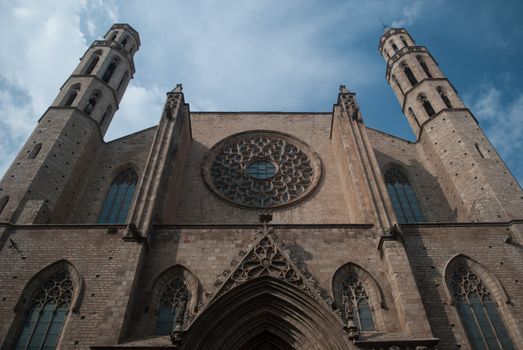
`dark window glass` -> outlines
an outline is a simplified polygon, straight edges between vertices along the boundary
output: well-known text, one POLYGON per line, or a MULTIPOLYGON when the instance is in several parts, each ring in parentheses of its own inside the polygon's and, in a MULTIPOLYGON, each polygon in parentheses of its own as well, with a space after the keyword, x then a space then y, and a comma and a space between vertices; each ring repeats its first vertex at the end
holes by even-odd
POLYGON ((443 101, 447 108, 452 108, 451 102, 450 101, 446 93, 442 88, 438 88, 438 92, 443 101))
POLYGON ((484 285, 482 280, 465 266, 459 266, 453 273, 450 287, 461 319, 468 338, 474 349, 486 349, 490 350, 497 349, 510 350, 514 349, 513 345, 495 304, 492 300, 489 292, 484 285))
POLYGON ((190 298, 190 293, 181 277, 175 277, 164 287, 161 294, 160 305, 158 311, 158 315, 155 332, 156 335, 169 335, 172 331, 175 323, 184 321, 185 312, 187 304, 190 298))
POLYGON ((403 69, 411 85, 413 86, 417 84, 417 80, 414 75, 410 68, 406 65, 405 66, 404 64, 403 69))
POLYGON ((395 53, 397 53, 399 51, 397 45, 396 47, 395 43, 391 43, 393 44, 391 45, 395 53))
POLYGON ((107 83, 109 82, 118 64, 118 62, 116 59, 112 61, 111 62, 109 65, 102 78, 103 81, 107 83))
POLYGON ((25 317, 23 326, 14 349, 18 350, 50 350, 55 349, 68 312, 73 293, 73 286, 70 277, 66 271, 59 271, 49 278, 42 284, 32 300, 32 305, 25 317))
POLYGON ((100 55, 98 54, 94 54, 94 56, 91 61, 85 72, 86 75, 91 74, 96 66, 100 59, 100 55))
POLYGON ((417 59, 420 65, 424 71, 428 78, 432 78, 432 76, 429 70, 427 65, 425 63, 422 57, 421 56, 417 56, 417 59))
POLYGON ((399 170, 395 168, 390 168, 385 174, 385 181, 390 198, 399 223, 406 223, 423 222, 424 218, 414 193, 406 176, 399 170))
POLYGON ((270 178, 274 176, 276 172, 276 168, 274 164, 268 161, 257 161, 248 165, 247 170, 248 175, 257 179, 266 179, 270 178))
POLYGON ((435 114, 435 112, 431 104, 426 97, 427 96, 423 96, 419 99, 422 104, 428 116, 431 117, 435 114))
POLYGON ((99 216, 98 223, 125 223, 137 184, 138 177, 134 169, 128 168, 117 175, 113 181, 106 196, 101 212, 99 216))
POLYGON ((347 319, 352 318, 357 328, 363 331, 373 331, 375 328, 371 309, 369 303, 369 297, 360 279, 355 274, 350 274, 345 280, 342 285, 342 291, 341 295, 343 304, 343 310, 347 319))

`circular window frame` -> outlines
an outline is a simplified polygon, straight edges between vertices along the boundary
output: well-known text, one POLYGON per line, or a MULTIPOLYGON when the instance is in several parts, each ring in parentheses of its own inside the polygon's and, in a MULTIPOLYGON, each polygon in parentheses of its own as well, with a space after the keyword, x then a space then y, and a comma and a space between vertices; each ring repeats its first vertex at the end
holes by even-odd
MULTIPOLYGON (((289 134, 277 131, 267 130, 250 130, 231 135, 217 142, 208 152, 204 157, 202 162, 201 173, 205 184, 210 191, 220 199, 234 206, 246 209, 259 210, 268 209, 272 210, 285 208, 296 205, 306 199, 313 194, 320 184, 323 173, 323 166, 320 158, 314 150, 305 142, 289 134), (258 206, 236 201, 223 194, 215 185, 211 172, 215 158, 228 146, 247 139, 255 138, 260 136, 269 138, 282 140, 296 147, 308 157, 313 173, 312 178, 304 192, 292 198, 288 202, 267 206, 258 206)), ((257 179, 245 173, 244 175, 250 178, 254 182, 258 183, 272 180, 280 173, 281 167, 279 163, 269 157, 258 156, 246 162, 244 173, 247 166, 257 161, 267 161, 272 163, 276 166, 276 171, 273 177, 266 179, 257 179)))
POLYGON ((258 158, 256 158, 247 163, 247 164, 244 171, 246 175, 250 177, 256 181, 266 181, 271 179, 277 176, 280 167, 277 163, 269 159, 262 157, 258 158), (264 162, 272 164, 274 166, 275 170, 273 175, 269 177, 265 178, 257 178, 253 176, 248 173, 249 167, 253 164, 258 162, 264 162))

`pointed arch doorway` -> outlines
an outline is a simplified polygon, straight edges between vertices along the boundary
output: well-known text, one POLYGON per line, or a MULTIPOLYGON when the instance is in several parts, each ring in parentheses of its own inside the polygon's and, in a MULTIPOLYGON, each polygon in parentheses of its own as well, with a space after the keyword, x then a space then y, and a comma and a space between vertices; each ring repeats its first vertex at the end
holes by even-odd
POLYGON ((182 349, 235 350, 346 350, 351 348, 344 334, 342 324, 326 306, 300 289, 282 280, 268 276, 263 276, 245 282, 235 287, 211 302, 196 318, 189 327, 183 341, 182 349))

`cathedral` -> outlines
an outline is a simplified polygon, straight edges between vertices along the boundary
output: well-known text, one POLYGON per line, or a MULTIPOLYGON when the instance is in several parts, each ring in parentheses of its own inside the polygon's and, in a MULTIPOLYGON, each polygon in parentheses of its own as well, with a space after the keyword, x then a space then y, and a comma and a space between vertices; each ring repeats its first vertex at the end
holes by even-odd
POLYGON ((387 28, 379 40, 378 50, 385 60, 385 76, 417 138, 414 143, 366 126, 354 92, 342 85, 331 111, 319 113, 285 112, 192 112, 180 84, 168 93, 157 125, 106 143, 103 139, 135 70, 133 58, 140 46, 139 34, 129 24, 114 24, 102 39, 92 42, 0 182, 0 349, 42 349, 319 350, 384 349, 388 350, 523 349, 523 191, 427 48, 418 44, 404 28, 387 28))

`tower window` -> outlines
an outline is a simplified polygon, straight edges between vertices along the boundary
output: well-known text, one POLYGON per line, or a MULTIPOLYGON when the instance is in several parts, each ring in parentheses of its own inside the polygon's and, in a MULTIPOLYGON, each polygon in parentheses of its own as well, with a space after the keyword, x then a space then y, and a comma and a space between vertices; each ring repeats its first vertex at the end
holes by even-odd
POLYGON ((404 93, 402 88, 398 81, 397 82, 397 77, 396 79, 395 75, 392 75, 392 80, 394 83, 400 90, 402 94, 404 93))
POLYGON ((102 78, 103 81, 107 83, 109 82, 115 71, 119 62, 117 58, 114 58, 109 65, 102 78))
POLYGON ((28 156, 28 159, 35 159, 39 153, 42 147, 42 143, 38 143, 34 145, 34 146, 30 152, 28 156))
POLYGON ((126 47, 126 46, 128 42, 128 37, 126 36, 122 41, 121 43, 122 47, 126 47))
POLYGON ((120 172, 113 180, 105 199, 101 212, 99 216, 98 223, 125 223, 137 184, 138 177, 135 171, 131 168, 128 168, 120 172))
POLYGON ((87 68, 84 74, 89 75, 87 74, 91 74, 98 63, 100 59, 100 55, 101 56, 99 52, 97 52, 93 54, 93 57, 92 57, 88 67, 87 68))
POLYGON ((9 200, 9 196, 2 196, 4 197, 0 198, 0 214, 2 213, 6 206, 9 200))
POLYGON ((129 73, 126 71, 119 83, 118 88, 117 86, 117 91, 120 92, 125 82, 128 78, 129 77, 129 73))
POLYGON ((432 117, 435 113, 435 112, 431 104, 425 95, 420 95, 419 99, 425 110, 428 116, 428 117, 432 117))
POLYGON ((110 38, 110 41, 114 41, 116 38, 118 34, 118 32, 116 31, 114 32, 113 32, 110 38))
POLYGON ((175 277, 163 288, 160 301, 160 305, 158 311, 158 315, 155 332, 156 335, 170 335, 178 319, 180 320, 184 320, 185 313, 187 306, 187 304, 191 296, 189 291, 182 278, 180 277, 175 277))
POLYGON ((341 296, 343 304, 343 308, 346 318, 352 318, 357 328, 363 331, 371 331, 375 330, 375 326, 367 292, 360 279, 355 274, 350 274, 345 280, 342 285, 341 296))
POLYGON ((428 67, 421 56, 416 56, 416 57, 420 65, 427 76, 428 78, 432 78, 432 76, 428 68, 428 67))
POLYGON ((402 68, 409 81, 412 86, 416 85, 417 83, 418 82, 410 68, 407 64, 403 64, 402 68))
POLYGON ((438 93, 442 99, 447 108, 453 108, 449 99, 446 93, 443 89, 444 88, 438 87, 437 89, 438 93))
POLYGON ((419 120, 417 118, 414 112, 410 106, 408 109, 409 116, 414 119, 418 126, 420 126, 419 120))
POLYGON ((466 266, 459 266, 454 270, 450 284, 450 288, 460 317, 471 345, 475 349, 514 349, 512 342, 499 313, 497 307, 488 290, 481 279, 466 266))
POLYGON ((100 121, 100 127, 102 127, 104 125, 105 121, 110 113, 112 112, 112 106, 108 106, 105 112, 100 121))
POLYGON ((94 109, 97 103, 97 102, 100 98, 100 93, 98 92, 94 92, 89 99, 86 106, 84 110, 88 115, 90 115, 94 109))
POLYGON ((401 36, 400 38, 405 47, 408 47, 409 46, 406 41, 405 38, 406 37, 401 36))
POLYGON ((42 283, 38 290, 34 295, 30 308, 26 314, 21 332, 18 337, 15 348, 16 350, 27 349, 55 349, 69 309, 73 293, 73 283, 68 273, 64 270, 57 272, 42 283))
POLYGON ((393 167, 386 171, 384 178, 391 201, 399 223, 407 223, 424 222, 424 218, 418 204, 416 197, 406 176, 397 168, 393 167))
POLYGON ((80 89, 80 85, 79 84, 75 84, 71 89, 71 90, 64 105, 64 106, 69 107, 73 104, 78 94, 80 89))
POLYGON ((391 46, 393 49, 396 54, 399 50, 398 48, 394 42, 393 43, 392 41, 391 46))

